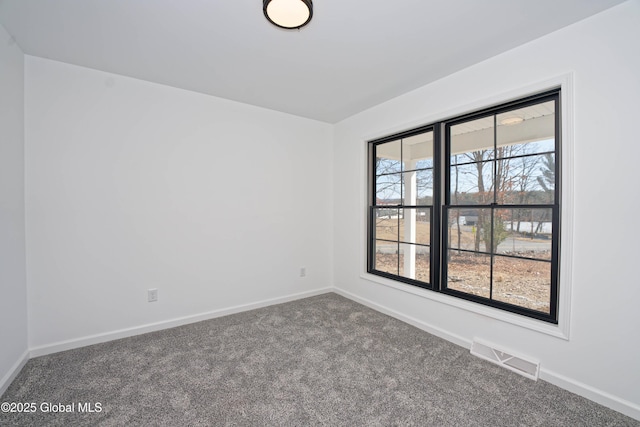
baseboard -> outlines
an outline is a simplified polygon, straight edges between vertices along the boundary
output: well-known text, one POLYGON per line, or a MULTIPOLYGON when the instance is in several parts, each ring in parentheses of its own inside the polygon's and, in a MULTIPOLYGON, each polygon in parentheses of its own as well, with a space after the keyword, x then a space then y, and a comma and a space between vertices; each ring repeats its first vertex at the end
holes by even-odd
POLYGON ((541 367, 540 372, 540 379, 546 381, 559 387, 581 396, 607 407, 637 420, 640 420, 640 406, 603 391, 577 381, 541 367))
POLYGON ((453 334, 443 329, 429 324, 413 317, 409 316, 364 298, 358 296, 352 293, 339 288, 334 287, 333 292, 380 312, 388 315, 418 328, 467 349, 470 349, 472 341, 455 334, 453 334))
POLYGON ((273 298, 227 308, 168 320, 114 331, 45 345, 31 348, 29 355, 31 357, 36 357, 114 340, 175 327, 251 310, 268 306, 292 301, 331 292, 332 288, 328 287, 321 289, 293 294, 281 297, 273 298))
POLYGON ((29 350, 25 350, 21 357, 17 360, 7 373, 0 381, 0 397, 4 394, 10 385, 17 376, 28 361, 29 359, 29 350))
MULTIPOLYGON (((541 367, 540 369, 539 378, 552 384, 593 401, 637 420, 640 420, 640 406, 600 390, 554 372, 545 369, 541 367)), ((366 299, 339 288, 334 287, 333 292, 385 314, 412 325, 427 332, 466 348, 470 349, 472 341, 470 340, 429 324, 425 322, 403 314, 397 311, 366 299)))

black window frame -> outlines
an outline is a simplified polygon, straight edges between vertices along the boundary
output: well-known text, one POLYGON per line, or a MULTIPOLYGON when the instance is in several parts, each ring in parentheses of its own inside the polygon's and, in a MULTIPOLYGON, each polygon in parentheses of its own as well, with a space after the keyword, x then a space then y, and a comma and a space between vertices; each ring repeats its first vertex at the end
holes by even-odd
MULTIPOLYGON (((488 107, 373 140, 368 141, 367 193, 368 198, 367 237, 367 273, 418 287, 553 324, 558 324, 560 261, 560 230, 562 182, 561 167, 562 160, 561 122, 561 88, 555 88, 515 100, 488 107), (496 118, 498 114, 550 101, 554 102, 554 137, 555 181, 552 203, 517 204, 513 203, 501 204, 496 201, 494 188, 494 197, 491 203, 480 205, 451 205, 451 128, 455 125, 485 117, 494 117, 494 134, 496 130, 496 118), (493 299, 493 263, 496 256, 504 257, 493 249, 487 250, 491 259, 490 298, 479 296, 447 287, 447 257, 442 255, 448 251, 447 223, 449 210, 466 207, 488 209, 492 212, 498 209, 550 209, 552 214, 551 225, 552 229, 551 236, 549 312, 540 311, 493 299), (384 205, 397 209, 409 208, 430 209, 430 277, 428 282, 375 269, 376 245, 376 209, 380 208, 376 193, 376 150, 379 145, 411 137, 428 131, 433 131, 433 190, 432 205, 405 206, 402 196, 398 205, 384 205)), ((400 237, 398 237, 398 273, 400 269, 400 237)), ((494 150, 497 143, 494 135, 494 150)), ((498 160, 492 159, 493 165, 498 160)))
MULTIPOLYGON (((430 282, 425 282, 373 269, 375 253, 375 244, 377 240, 375 234, 375 210, 377 206, 376 200, 377 198, 375 184, 376 175, 375 170, 376 148, 379 145, 408 138, 425 133, 433 132, 433 148, 434 152, 433 177, 434 183, 439 182, 438 178, 441 173, 441 165, 435 159, 440 157, 440 146, 434 142, 440 137, 440 127, 433 125, 429 125, 381 138, 370 142, 369 157, 369 203, 368 232, 369 236, 368 243, 367 272, 427 289, 434 289, 432 284, 438 282, 439 268, 434 268, 434 261, 439 259, 439 244, 433 244, 433 237, 431 238, 430 251, 430 282)), ((435 210, 440 204, 440 192, 436 189, 434 184, 432 205, 408 205, 400 204, 395 206, 391 205, 390 209, 400 209, 405 208, 430 209, 430 236, 439 235, 439 220, 440 216, 435 210)), ((411 244, 397 240, 398 250, 400 244, 411 244)))

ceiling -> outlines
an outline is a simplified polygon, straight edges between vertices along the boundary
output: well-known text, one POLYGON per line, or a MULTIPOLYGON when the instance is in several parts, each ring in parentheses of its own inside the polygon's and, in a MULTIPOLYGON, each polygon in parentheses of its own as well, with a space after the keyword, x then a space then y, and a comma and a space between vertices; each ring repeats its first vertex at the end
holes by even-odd
POLYGON ((618 4, 624 0, 393 0, 315 0, 313 21, 301 30, 283 30, 272 25, 263 17, 261 0, 0 0, 0 22, 26 54, 64 62, 212 95, 334 124, 354 114, 618 4))

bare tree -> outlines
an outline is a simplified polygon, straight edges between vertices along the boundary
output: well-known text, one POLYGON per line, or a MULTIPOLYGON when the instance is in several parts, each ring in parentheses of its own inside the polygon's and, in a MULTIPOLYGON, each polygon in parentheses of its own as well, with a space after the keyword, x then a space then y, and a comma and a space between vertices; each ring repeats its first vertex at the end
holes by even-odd
MULTIPOLYGON (((477 184, 477 194, 475 202, 479 205, 488 205, 495 202, 504 203, 510 201, 517 190, 521 193, 521 197, 526 197, 527 190, 531 185, 530 173, 523 173, 524 170, 529 171, 534 168, 533 161, 526 156, 526 145, 508 145, 499 147, 494 150, 479 150, 462 154, 468 162, 475 166, 475 180, 477 184), (486 168, 492 168, 490 175, 492 177, 489 182, 485 182, 486 168), (516 164, 518 159, 523 165, 516 164)), ((486 249, 497 250, 498 245, 508 237, 508 232, 504 223, 506 219, 500 215, 496 215, 492 218, 485 209, 479 209, 477 225, 474 238, 474 248, 475 252, 480 252, 480 242, 484 243, 486 249)), ((458 191, 457 185, 454 194, 456 198, 458 191)))

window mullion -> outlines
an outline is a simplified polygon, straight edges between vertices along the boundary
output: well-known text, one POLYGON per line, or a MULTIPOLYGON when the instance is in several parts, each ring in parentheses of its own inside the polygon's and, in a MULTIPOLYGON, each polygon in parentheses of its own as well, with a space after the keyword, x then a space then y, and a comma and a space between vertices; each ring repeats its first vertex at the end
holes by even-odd
POLYGON ((495 259, 494 252, 494 232, 495 222, 494 224, 495 213, 494 209, 498 201, 498 188, 500 184, 498 174, 498 165, 497 160, 498 156, 497 139, 497 115, 493 114, 493 157, 492 161, 493 171, 493 197, 490 210, 489 208, 490 219, 489 223, 490 225, 489 234, 490 232, 489 240, 490 248, 486 248, 488 253, 490 254, 489 283, 489 299, 493 301, 494 279, 494 263, 495 259))
POLYGON ((492 158, 493 174, 493 194, 492 205, 496 204, 498 199, 498 184, 499 186, 498 177, 498 172, 497 159, 498 155, 497 142, 497 117, 494 113, 493 118, 493 154, 492 158))

